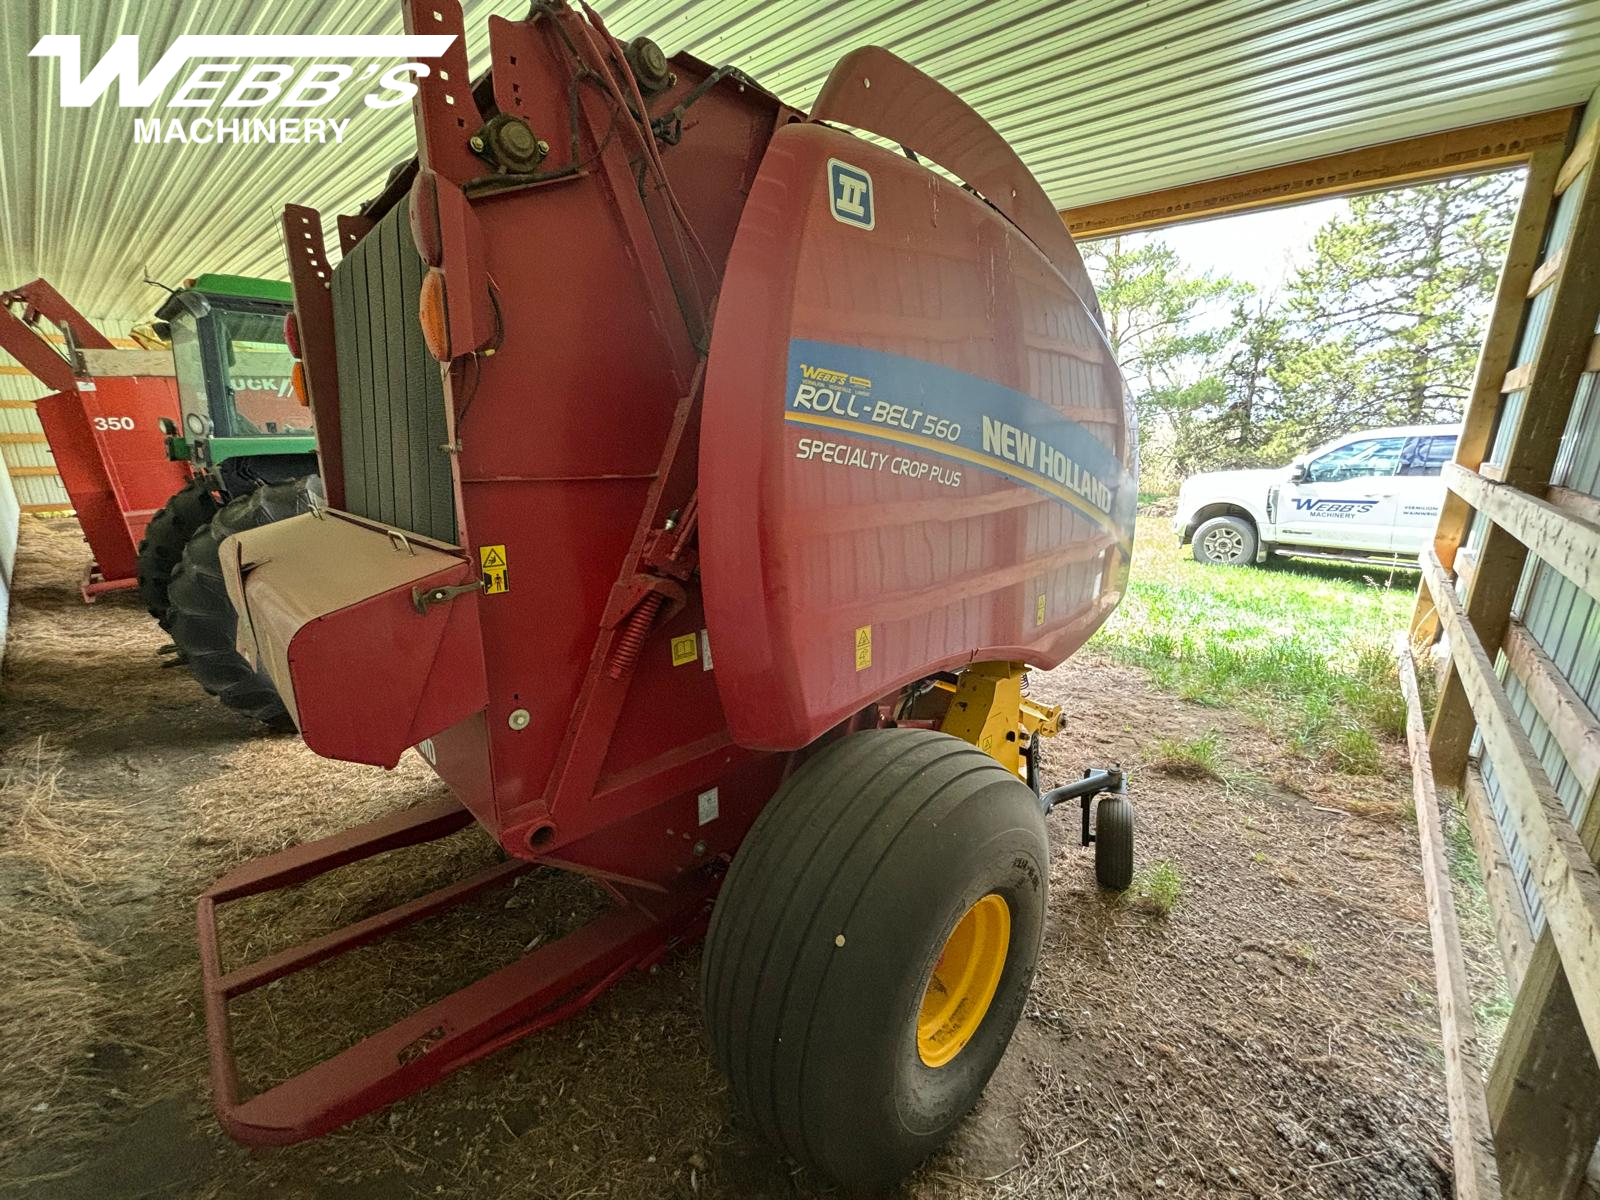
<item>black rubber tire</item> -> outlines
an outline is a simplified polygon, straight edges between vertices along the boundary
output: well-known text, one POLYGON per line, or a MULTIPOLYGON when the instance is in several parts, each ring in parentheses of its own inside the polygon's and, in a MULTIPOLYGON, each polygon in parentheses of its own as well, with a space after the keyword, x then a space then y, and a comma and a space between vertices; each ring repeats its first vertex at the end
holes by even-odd
POLYGON ((1196 529, 1192 539, 1192 553, 1195 560, 1203 564, 1236 566, 1254 564, 1258 543, 1257 531, 1249 520, 1234 515, 1225 515, 1212 518, 1204 522, 1196 529), (1228 547, 1227 553, 1219 552, 1224 541, 1228 547))
POLYGON ((320 481, 314 477, 262 487, 223 506, 206 526, 192 536, 170 581, 168 618, 163 624, 185 658, 189 670, 204 689, 231 708, 254 717, 276 730, 289 731, 294 724, 266 672, 258 672, 235 648, 237 617, 227 594, 220 565, 220 545, 227 536, 309 511, 314 493, 320 502, 320 481))
POLYGON ((1131 885, 1134 873, 1134 811, 1132 803, 1126 796, 1112 794, 1104 796, 1097 801, 1094 821, 1095 869, 1097 883, 1103 889, 1116 892, 1126 891, 1131 885))
POLYGON ((151 615, 159 621, 164 621, 169 605, 169 590, 171 575, 181 560, 186 545, 195 532, 209 523, 219 508, 204 478, 195 477, 173 495, 147 525, 138 549, 136 561, 139 592, 151 615))
POLYGON ((816 753, 790 777, 763 811, 735 857, 712 916, 702 966, 703 1011, 713 1053, 741 1110, 774 1145, 850 1189, 886 1188, 938 1148, 976 1101, 1007 1046, 1023 1008, 1038 956, 1046 905, 1048 850, 1043 816, 1032 790, 987 755, 953 736, 916 728, 855 732, 816 753), (942 1067, 927 1067, 917 1049, 917 1016, 925 988, 952 929, 972 905, 993 892, 1004 898, 1012 921, 1006 957, 992 1002, 969 1042, 942 1067))

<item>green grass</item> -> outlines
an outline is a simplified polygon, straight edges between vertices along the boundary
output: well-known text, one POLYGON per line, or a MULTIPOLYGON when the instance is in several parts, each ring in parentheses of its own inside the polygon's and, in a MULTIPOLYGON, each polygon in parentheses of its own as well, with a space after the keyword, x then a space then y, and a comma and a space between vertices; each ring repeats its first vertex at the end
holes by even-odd
POLYGON ((1394 631, 1404 626, 1414 602, 1418 576, 1412 571, 1278 558, 1261 567, 1230 568, 1195 564, 1188 547, 1179 547, 1165 517, 1140 517, 1128 595, 1090 645, 1149 671, 1160 686, 1196 703, 1242 709, 1282 734, 1284 745, 1335 769, 1366 775, 1380 770, 1380 740, 1402 736, 1405 716, 1390 642, 1394 631))
POLYGON ((1160 860, 1137 872, 1125 897, 1127 901, 1165 917, 1171 913, 1181 897, 1182 891, 1182 877, 1175 863, 1169 860, 1160 860))
POLYGON ((1222 749, 1220 734, 1213 730, 1192 739, 1160 738, 1154 745, 1153 765, 1166 773, 1192 779, 1221 779, 1223 774, 1222 749))

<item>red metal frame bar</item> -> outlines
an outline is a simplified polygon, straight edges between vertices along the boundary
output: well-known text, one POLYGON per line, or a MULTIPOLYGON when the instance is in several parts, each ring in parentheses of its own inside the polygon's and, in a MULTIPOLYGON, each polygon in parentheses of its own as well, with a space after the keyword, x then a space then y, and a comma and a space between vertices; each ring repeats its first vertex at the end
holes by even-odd
POLYGON ((80 587, 80 594, 86 604, 92 603, 102 594, 117 591, 130 590, 138 586, 138 577, 129 577, 107 580, 96 563, 92 561, 86 569, 80 587))
POLYGON ((702 933, 717 881, 701 875, 670 894, 652 894, 614 885, 607 887, 619 905, 571 934, 546 945, 256 1096, 241 1100, 228 1008, 231 1000, 441 912, 532 869, 533 863, 519 860, 498 863, 426 895, 224 973, 217 936, 216 907, 231 901, 298 884, 335 869, 394 849, 446 837, 473 822, 470 813, 450 800, 411 809, 247 864, 223 878, 199 900, 197 918, 214 1100, 219 1119, 232 1137, 252 1145, 288 1144, 318 1136, 434 1083, 447 1074, 537 1030, 576 1014, 630 970, 655 963, 677 944, 702 933))
POLYGON ((328 506, 339 509, 345 508, 341 428, 339 422, 339 392, 331 289, 332 268, 327 257, 321 215, 315 208, 287 204, 280 219, 292 287, 305 381, 317 439, 320 471, 328 506))

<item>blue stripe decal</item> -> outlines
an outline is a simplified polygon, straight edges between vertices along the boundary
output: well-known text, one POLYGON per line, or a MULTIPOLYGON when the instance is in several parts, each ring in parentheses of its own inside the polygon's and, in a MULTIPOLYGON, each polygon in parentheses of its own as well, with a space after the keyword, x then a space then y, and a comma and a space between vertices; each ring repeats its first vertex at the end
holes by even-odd
POLYGON ((1027 394, 981 378, 921 360, 859 347, 795 338, 789 344, 785 420, 791 423, 891 442, 983 468, 1032 487, 1095 518, 1098 523, 1124 536, 1131 527, 1136 503, 1136 484, 1115 455, 1087 429, 1027 394))

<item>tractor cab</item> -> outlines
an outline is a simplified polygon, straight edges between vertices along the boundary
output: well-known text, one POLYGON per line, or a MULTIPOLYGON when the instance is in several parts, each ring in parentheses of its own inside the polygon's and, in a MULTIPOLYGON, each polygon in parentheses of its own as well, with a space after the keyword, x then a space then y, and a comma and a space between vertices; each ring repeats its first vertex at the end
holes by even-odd
POLYGON ((183 426, 168 429, 168 457, 192 463, 196 473, 213 477, 225 495, 243 494, 255 482, 303 476, 314 469, 315 436, 311 410, 298 399, 292 380, 294 360, 285 337, 285 319, 293 304, 289 284, 234 275, 204 274, 170 295, 158 311, 159 331, 171 340, 183 426))

